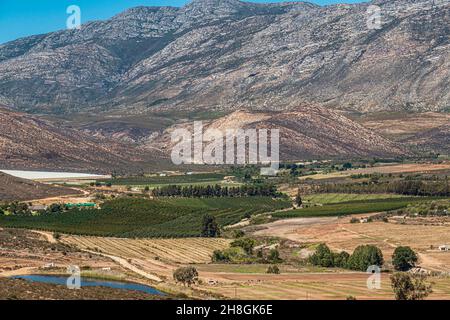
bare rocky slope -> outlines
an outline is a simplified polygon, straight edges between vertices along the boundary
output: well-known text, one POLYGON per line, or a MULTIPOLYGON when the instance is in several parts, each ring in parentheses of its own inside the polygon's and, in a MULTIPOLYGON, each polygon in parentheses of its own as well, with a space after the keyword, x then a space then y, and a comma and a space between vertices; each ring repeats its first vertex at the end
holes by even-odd
POLYGON ((83 111, 108 111, 120 109, 129 114, 147 110, 164 109, 176 112, 182 110, 285 110, 306 103, 365 112, 378 110, 439 111, 448 109, 450 105, 450 41, 450 6, 448 0, 376 0, 369 3, 320 7, 309 3, 254 4, 233 0, 195 0, 181 8, 165 7, 140 7, 129 10, 108 20, 88 23, 79 30, 62 31, 20 39, 0 46, 0 102, 18 110, 54 114, 83 111), (380 5, 383 23, 380 29, 370 30, 366 24, 368 18, 367 9, 370 4, 380 5))
POLYGON ((89 172, 110 173, 115 170, 124 170, 131 171, 140 167, 144 162, 153 160, 156 155, 153 150, 151 157, 140 151, 135 146, 116 143, 109 140, 95 138, 84 133, 54 124, 29 115, 0 108, 0 169, 48 169, 55 170, 62 169, 66 171, 75 170, 83 172, 89 172))
MULTIPOLYGON (((239 110, 219 119, 203 123, 205 132, 211 129, 219 130, 225 135, 226 130, 241 129, 280 129, 280 160, 292 160, 318 158, 328 158, 383 157, 389 157, 404 156, 410 154, 408 149, 383 137, 347 118, 338 112, 321 107, 307 106, 301 106, 287 112, 272 112, 258 113, 239 110)), ((166 154, 170 154, 173 146, 171 139, 171 133, 176 129, 185 128, 194 133, 192 122, 187 123, 173 126, 168 129, 149 144, 153 148, 158 148, 164 150, 166 154)))
POLYGON ((70 188, 49 185, 36 182, 11 176, 4 173, 0 172, 0 201, 26 200, 30 200, 67 195, 74 195, 81 194, 81 192, 70 188))

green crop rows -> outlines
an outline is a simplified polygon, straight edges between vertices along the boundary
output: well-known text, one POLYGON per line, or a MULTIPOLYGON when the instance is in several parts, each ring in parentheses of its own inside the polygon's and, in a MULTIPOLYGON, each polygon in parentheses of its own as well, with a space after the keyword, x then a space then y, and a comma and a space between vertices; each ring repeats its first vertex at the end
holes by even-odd
POLYGON ((239 222, 247 214, 270 212, 289 207, 291 203, 287 201, 261 197, 247 198, 171 199, 154 200, 130 198, 118 199, 104 203, 101 209, 71 210, 60 214, 32 216, 0 216, 0 226, 45 230, 64 233, 103 236, 126 237, 194 237, 200 235, 202 218, 207 213, 215 216, 219 225, 223 226, 239 222))
POLYGON ((357 201, 334 204, 329 204, 321 206, 312 207, 282 212, 273 213, 273 217, 278 218, 310 217, 342 216, 343 215, 358 214, 387 211, 394 210, 406 207, 410 204, 437 199, 438 198, 418 197, 401 197, 403 198, 380 199, 375 199, 363 201, 357 201))

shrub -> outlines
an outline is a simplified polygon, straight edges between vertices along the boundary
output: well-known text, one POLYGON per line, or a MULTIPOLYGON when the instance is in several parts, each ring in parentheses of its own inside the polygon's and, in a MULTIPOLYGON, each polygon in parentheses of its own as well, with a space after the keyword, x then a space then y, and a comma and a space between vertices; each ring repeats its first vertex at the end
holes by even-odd
POLYGON ((333 262, 335 267, 344 268, 348 267, 347 266, 348 260, 350 256, 347 252, 343 251, 339 253, 335 253, 333 257, 333 262))
POLYGON ((349 257, 347 265, 348 268, 353 270, 366 271, 369 266, 376 265, 380 267, 383 265, 384 261, 382 253, 380 249, 375 246, 371 245, 361 245, 356 248, 351 256, 349 257))
POLYGON ((245 236, 245 232, 241 230, 234 230, 233 233, 233 237, 236 238, 241 238, 245 236))
POLYGON ((309 262, 314 265, 316 266, 327 267, 334 267, 333 254, 329 248, 326 244, 320 244, 317 248, 314 254, 309 257, 309 262))
POLYGON ((257 242, 253 239, 249 238, 241 238, 234 241, 229 245, 232 247, 239 247, 243 249, 248 255, 252 255, 253 253, 253 249, 256 243, 257 242))
POLYGON ((391 277, 391 285, 395 295, 395 300, 421 300, 428 296, 432 291, 431 285, 426 282, 426 277, 422 275, 414 275, 406 273, 400 272, 398 273, 394 273, 391 277))
POLYGON ((248 257, 244 251, 241 247, 234 247, 223 250, 215 250, 213 253, 212 258, 212 262, 220 263, 239 262, 246 261, 244 260, 248 257))
POLYGON ((260 248, 257 252, 256 256, 258 257, 256 258, 263 259, 264 257, 263 250, 261 249, 260 248))
POLYGON ((274 265, 275 266, 269 266, 266 272, 266 273, 271 274, 280 274, 280 270, 279 270, 278 266, 274 265))
POLYGON ((350 223, 354 224, 355 223, 359 223, 360 220, 354 217, 352 217, 350 221, 350 223))
POLYGON ((58 203, 54 203, 49 206, 46 211, 47 214, 59 214, 65 211, 63 210, 65 209, 63 205, 58 203))
POLYGON ((198 281, 198 274, 197 270, 193 267, 189 266, 190 267, 182 267, 175 270, 173 274, 173 277, 176 282, 180 282, 184 285, 186 285, 190 286, 196 282, 198 281))
POLYGON ((278 263, 282 261, 282 259, 280 257, 279 251, 276 249, 271 249, 268 256, 268 261, 272 263, 278 263))
POLYGON ((416 262, 417 262, 418 258, 415 252, 409 247, 405 246, 406 247, 397 247, 394 252, 392 256, 392 262, 396 271, 407 271, 413 267, 414 267, 416 262))
POLYGON ((98 193, 94 194, 94 199, 97 200, 105 200, 106 198, 106 196, 102 193, 98 193))
POLYGON ((28 207, 29 206, 25 203, 20 203, 16 201, 11 203, 10 203, 8 207, 8 211, 13 215, 22 216, 31 216, 32 214, 28 207))

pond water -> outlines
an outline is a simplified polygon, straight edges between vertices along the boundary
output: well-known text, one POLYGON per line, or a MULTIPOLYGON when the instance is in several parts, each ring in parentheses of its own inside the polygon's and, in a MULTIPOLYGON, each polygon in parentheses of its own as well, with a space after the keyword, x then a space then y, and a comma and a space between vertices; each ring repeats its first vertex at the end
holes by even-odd
MULTIPOLYGON (((144 285, 133 283, 114 281, 108 281, 100 280, 88 279, 81 277, 81 287, 105 287, 117 289, 138 291, 154 295, 166 295, 152 287, 144 285)), ((33 282, 48 283, 53 284, 62 285, 66 286, 67 277, 61 276, 37 275, 25 275, 21 276, 15 276, 11 278, 18 279, 22 279, 33 282)))

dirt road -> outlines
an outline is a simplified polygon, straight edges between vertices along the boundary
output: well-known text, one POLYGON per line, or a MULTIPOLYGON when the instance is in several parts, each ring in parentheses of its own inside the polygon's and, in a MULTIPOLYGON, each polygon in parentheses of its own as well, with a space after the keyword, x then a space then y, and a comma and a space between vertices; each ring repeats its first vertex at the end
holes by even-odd
POLYGON ((160 278, 156 276, 138 268, 123 258, 107 254, 97 252, 83 249, 80 250, 96 255, 99 255, 105 257, 110 258, 121 266, 145 278, 154 281, 159 282, 164 281, 160 278))

